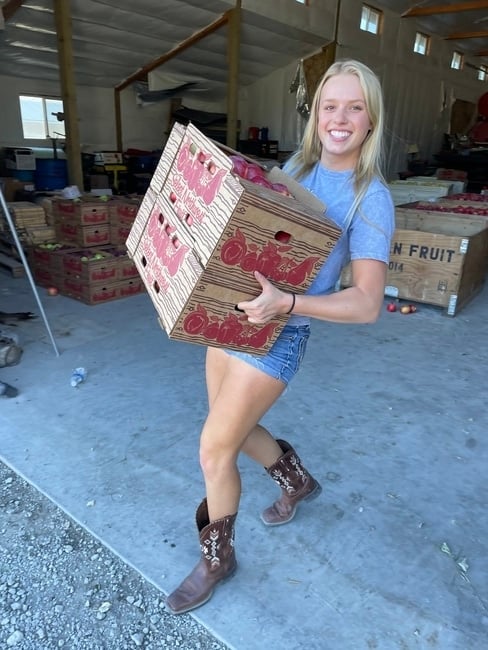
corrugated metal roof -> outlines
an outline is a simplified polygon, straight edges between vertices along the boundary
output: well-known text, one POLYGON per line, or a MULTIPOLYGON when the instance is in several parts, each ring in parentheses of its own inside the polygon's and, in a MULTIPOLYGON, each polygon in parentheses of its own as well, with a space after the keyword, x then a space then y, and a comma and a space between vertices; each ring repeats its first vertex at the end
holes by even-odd
MULTIPOLYGON (((139 0, 136 4, 131 0, 71 0, 74 68, 75 82, 81 85, 115 87, 134 73, 218 19, 236 5, 230 0, 139 0)), ((21 77, 34 77, 47 80, 58 80, 57 40, 52 0, 27 0, 18 8, 0 33, 0 53, 3 74, 21 77)), ((326 34, 286 24, 278 20, 242 9, 240 84, 246 85, 293 61, 314 51, 326 44, 326 34)), ((227 82, 227 43, 228 27, 224 25, 164 65, 164 71, 176 84, 195 80, 219 93, 224 90, 227 82)))
MULTIPOLYGON (((127 0, 70 0, 72 23, 75 83, 81 85, 115 87, 137 71, 215 21, 235 6, 234 0, 127 0)), ((240 57, 240 86, 244 86, 293 61, 317 51, 334 38, 334 22, 337 0, 313 1, 306 7, 292 0, 257 1, 243 0, 240 57), (302 18, 308 13, 312 18, 302 18)), ((8 14, 4 29, 0 31, 0 55, 3 74, 15 76, 57 81, 59 74, 56 32, 52 0, 5 0, 2 7, 8 14)), ((452 39, 453 48, 465 53, 474 64, 488 64, 488 2, 454 2, 434 0, 421 2, 394 0, 371 0, 371 5, 401 14, 411 9, 448 8, 453 12, 416 16, 417 25, 427 33, 447 38, 452 34, 464 36, 452 39), (454 11, 462 5, 479 7, 472 10, 454 11)), ((228 29, 225 25, 164 64, 164 73, 168 83, 196 82, 191 92, 224 95, 227 82, 227 39, 228 29)))

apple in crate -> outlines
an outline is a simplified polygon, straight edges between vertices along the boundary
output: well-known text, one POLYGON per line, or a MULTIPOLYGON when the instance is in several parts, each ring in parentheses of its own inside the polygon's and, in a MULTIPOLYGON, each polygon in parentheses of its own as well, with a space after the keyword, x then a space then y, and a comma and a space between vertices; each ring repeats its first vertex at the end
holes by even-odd
POLYGON ((266 187, 286 196, 292 196, 286 185, 282 183, 273 183, 268 180, 266 176, 266 171, 259 165, 248 161, 242 157, 237 155, 231 155, 230 158, 233 164, 233 168, 232 171, 238 176, 254 183, 260 186, 266 187))

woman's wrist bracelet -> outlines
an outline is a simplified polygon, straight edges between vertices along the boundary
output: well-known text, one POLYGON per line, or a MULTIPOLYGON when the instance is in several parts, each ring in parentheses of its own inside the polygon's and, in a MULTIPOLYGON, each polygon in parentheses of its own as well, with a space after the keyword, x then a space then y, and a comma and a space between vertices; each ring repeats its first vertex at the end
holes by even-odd
POLYGON ((290 315, 293 310, 295 306, 296 298, 296 294, 294 293, 289 294, 292 296, 292 303, 290 308, 286 313, 286 315, 290 315))

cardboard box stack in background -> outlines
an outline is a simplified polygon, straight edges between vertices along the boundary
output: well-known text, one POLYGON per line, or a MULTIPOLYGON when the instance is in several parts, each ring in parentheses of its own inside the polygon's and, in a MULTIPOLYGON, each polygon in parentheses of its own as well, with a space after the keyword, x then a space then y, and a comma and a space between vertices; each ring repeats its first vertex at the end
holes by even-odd
POLYGON ((285 182, 294 196, 287 196, 237 177, 232 172, 232 161, 226 154, 192 125, 185 127, 175 123, 129 235, 127 245, 153 302, 161 323, 169 337, 195 343, 250 351, 259 354, 267 351, 288 319, 282 316, 263 326, 248 323, 246 315, 236 310, 237 303, 259 295, 261 288, 254 276, 254 270, 259 270, 280 288, 298 293, 305 292, 340 236, 340 230, 324 216, 324 206, 298 184, 278 170, 272 170, 278 177, 274 181, 285 182))
POLYGON ((440 180, 446 180, 452 182, 453 186, 453 193, 460 193, 465 192, 467 185, 468 179, 468 175, 467 171, 454 169, 438 168, 436 171, 436 178, 440 180))
POLYGON ((134 198, 128 197, 124 198, 114 197, 109 203, 109 220, 110 240, 111 244, 118 245, 124 245, 128 238, 133 224, 141 204, 141 198, 134 198))
POLYGON ((85 195, 77 199, 58 199, 53 203, 54 221, 57 242, 80 247, 102 246, 110 243, 109 214, 108 201, 90 197, 85 195))
POLYGON ((404 180, 396 180, 392 181, 388 184, 393 200, 395 206, 420 200, 424 201, 433 200, 446 196, 454 191, 454 181, 446 180, 441 180, 431 177, 411 177, 404 180))
MULTIPOLYGON (((34 247, 29 254, 33 275, 39 285, 47 287, 56 287, 60 293, 92 305, 130 296, 144 291, 144 286, 133 261, 129 258, 126 247, 119 239, 111 242, 110 215, 110 201, 101 200, 88 195, 75 199, 55 198, 52 202, 53 218, 56 236, 51 242, 45 242, 34 247)), ((120 211, 125 204, 134 216, 134 199, 117 198, 116 202, 120 211)))

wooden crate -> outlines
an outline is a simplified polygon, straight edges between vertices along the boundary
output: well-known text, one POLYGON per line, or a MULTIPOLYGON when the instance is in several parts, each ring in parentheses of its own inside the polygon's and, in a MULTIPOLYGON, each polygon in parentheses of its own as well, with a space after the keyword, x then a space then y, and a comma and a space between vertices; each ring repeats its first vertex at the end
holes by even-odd
MULTIPOLYGON (((414 207, 396 207, 396 228, 391 247, 385 294, 392 297, 439 306, 445 308, 448 316, 454 316, 482 289, 488 267, 488 223, 486 219, 419 210, 414 207)), ((351 286, 351 270, 349 265, 343 272, 341 278, 342 286, 351 286)))

